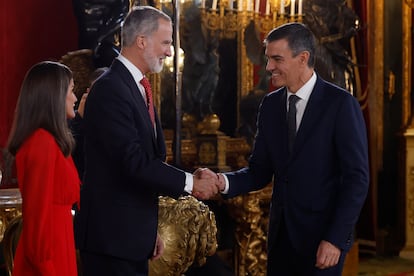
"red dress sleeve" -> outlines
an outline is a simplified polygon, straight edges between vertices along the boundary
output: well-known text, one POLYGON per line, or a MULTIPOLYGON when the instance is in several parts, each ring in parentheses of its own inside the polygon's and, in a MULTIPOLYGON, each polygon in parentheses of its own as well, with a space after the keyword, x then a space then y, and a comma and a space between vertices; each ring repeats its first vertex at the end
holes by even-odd
POLYGON ((22 195, 23 220, 24 228, 21 238, 23 249, 28 260, 39 272, 39 275, 56 275, 55 269, 51 258, 53 241, 51 237, 54 230, 53 214, 54 208, 52 208, 54 191, 54 182, 56 170, 56 162, 58 154, 62 154, 53 137, 49 133, 43 132, 38 132, 29 142, 23 150, 24 157, 21 164, 23 177, 20 179, 19 184, 22 195))

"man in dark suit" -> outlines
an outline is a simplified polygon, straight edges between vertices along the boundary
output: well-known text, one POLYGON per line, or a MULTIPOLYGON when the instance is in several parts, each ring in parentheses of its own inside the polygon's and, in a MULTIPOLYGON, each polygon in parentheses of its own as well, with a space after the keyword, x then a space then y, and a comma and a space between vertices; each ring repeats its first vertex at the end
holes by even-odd
POLYGON ((141 6, 133 9, 126 18, 122 30, 122 46, 121 53, 114 61, 110 68, 94 84, 86 101, 84 117, 85 149, 85 171, 81 194, 80 211, 76 214, 75 228, 77 244, 80 251, 83 276, 95 275, 106 276, 148 275, 148 258, 156 258, 162 253, 163 245, 157 234, 158 212, 158 195, 165 195, 176 198, 185 192, 194 194, 203 199, 211 196, 218 191, 215 180, 197 179, 192 175, 165 163, 166 153, 165 143, 159 120, 153 106, 148 85, 142 82, 147 72, 161 72, 165 56, 171 56, 172 30, 171 20, 165 13, 148 6, 141 6))
MULTIPOLYGON (((261 189, 273 180, 273 190, 269 220, 268 247, 268 276, 281 275, 299 275, 303 276, 322 275, 341 275, 345 256, 352 244, 354 228, 367 194, 369 182, 368 153, 366 128, 360 107, 356 99, 348 92, 321 79, 314 70, 315 50, 315 39, 310 30, 302 23, 289 23, 272 30, 265 40, 267 63, 266 69, 270 72, 273 85, 280 88, 264 97, 259 112, 257 124, 258 128, 252 154, 249 161, 249 167, 233 172, 218 175, 220 180, 220 190, 229 197, 261 189), (289 109, 296 112, 294 118, 293 134, 289 134, 289 109), (297 95, 296 103, 289 104, 291 95, 297 95)), ((214 173, 204 170, 200 177, 214 173)))

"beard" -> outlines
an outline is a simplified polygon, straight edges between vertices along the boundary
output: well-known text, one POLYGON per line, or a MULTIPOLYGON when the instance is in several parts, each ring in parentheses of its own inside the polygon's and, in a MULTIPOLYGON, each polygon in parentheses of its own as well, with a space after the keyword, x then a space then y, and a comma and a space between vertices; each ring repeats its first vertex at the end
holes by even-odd
POLYGON ((160 62, 160 58, 146 54, 144 57, 145 60, 148 65, 149 71, 153 73, 159 73, 162 71, 164 62, 163 63, 163 58, 160 62))

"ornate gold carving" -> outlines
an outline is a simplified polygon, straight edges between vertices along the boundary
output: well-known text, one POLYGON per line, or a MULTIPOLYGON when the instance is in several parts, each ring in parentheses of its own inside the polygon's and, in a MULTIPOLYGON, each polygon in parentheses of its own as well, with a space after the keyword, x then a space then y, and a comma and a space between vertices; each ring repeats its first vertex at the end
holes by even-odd
MULTIPOLYGON (((181 157, 182 165, 187 168, 193 168, 195 165, 197 158, 197 147, 194 141, 185 139, 181 141, 181 157)), ((173 160, 172 143, 172 139, 167 139, 166 141, 167 157, 166 162, 170 164, 173 160)))
POLYGON ((266 267, 267 255, 266 251, 268 220, 268 211, 270 203, 272 190, 272 186, 270 185, 260 191, 252 192, 226 201, 230 206, 231 215, 237 220, 236 237, 237 246, 234 253, 235 263, 235 269, 236 275, 241 275, 262 276, 266 275, 266 267))
POLYGON ((21 214, 21 207, 22 201, 20 193, 18 189, 0 189, 0 241, 3 237, 3 235, 8 225, 13 219, 21 214))
POLYGON ((90 84, 89 78, 92 72, 96 69, 93 63, 93 51, 89 49, 83 49, 70 52, 61 57, 60 62, 68 66, 72 70, 74 81, 74 93, 79 100, 83 94, 89 86, 90 84))
POLYGON ((199 134, 220 134, 219 131, 218 132, 221 123, 219 117, 215 114, 211 114, 209 115, 208 115, 198 124, 197 129, 199 134))
MULTIPOLYGON (((244 42, 244 32, 240 32, 238 36, 238 54, 239 52, 238 59, 238 67, 239 73, 238 71, 239 84, 238 91, 239 89, 238 98, 238 102, 244 96, 248 94, 248 93, 253 87, 253 65, 250 61, 247 56, 246 49, 244 42)), ((238 112, 239 114, 239 109, 238 112)), ((239 126, 239 121, 238 124, 239 126)))
POLYGON ((227 140, 226 147, 226 164, 230 166, 233 169, 238 169, 244 167, 248 165, 247 158, 251 151, 251 149, 249 145, 246 140, 247 139, 241 138, 230 138, 227 140))
POLYGON ((197 137, 198 157, 198 161, 197 166, 202 167, 206 167, 210 168, 215 171, 228 171, 230 168, 226 164, 226 143, 229 138, 228 136, 217 134, 201 134, 197 137))
POLYGON ((405 2, 410 8, 414 8, 414 1, 412 0, 405 0, 405 2))
POLYGON ((214 254, 217 248, 217 244, 216 235, 217 231, 214 213, 210 211, 208 206, 191 196, 181 197, 177 200, 167 197, 160 197, 159 202, 159 220, 158 231, 165 245, 164 253, 160 259, 150 262, 149 269, 149 275, 153 276, 157 275, 161 276, 180 276, 193 264, 200 266, 206 263, 206 257, 214 254))
POLYGON ((201 165, 216 165, 217 163, 217 150, 216 143, 213 142, 215 141, 205 141, 200 143, 199 148, 198 158, 201 165))

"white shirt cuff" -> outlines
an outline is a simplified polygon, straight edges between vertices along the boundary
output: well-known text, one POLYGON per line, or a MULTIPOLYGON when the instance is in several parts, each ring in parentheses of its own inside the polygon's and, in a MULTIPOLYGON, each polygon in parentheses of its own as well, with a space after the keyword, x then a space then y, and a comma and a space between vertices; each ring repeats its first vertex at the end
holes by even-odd
POLYGON ((185 172, 186 177, 185 182, 185 184, 184 191, 188 193, 188 194, 192 194, 193 186, 193 175, 191 173, 185 172))
POLYGON ((220 193, 224 194, 227 194, 229 189, 229 181, 226 175, 224 174, 221 175, 224 177, 225 181, 225 189, 220 193))

